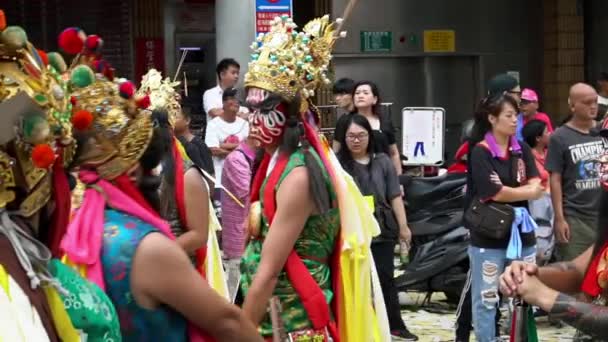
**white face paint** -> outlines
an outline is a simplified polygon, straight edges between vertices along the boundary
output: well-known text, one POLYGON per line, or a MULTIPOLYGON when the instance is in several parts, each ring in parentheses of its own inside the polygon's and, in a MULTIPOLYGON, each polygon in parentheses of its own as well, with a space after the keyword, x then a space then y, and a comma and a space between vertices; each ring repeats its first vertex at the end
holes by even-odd
POLYGON ((264 90, 254 88, 250 88, 248 94, 247 101, 250 106, 254 108, 253 112, 249 117, 250 129, 249 136, 260 142, 262 148, 278 144, 285 130, 286 120, 286 114, 285 116, 286 106, 282 102, 278 101, 276 103, 264 105, 264 103, 268 98, 269 93, 264 90))

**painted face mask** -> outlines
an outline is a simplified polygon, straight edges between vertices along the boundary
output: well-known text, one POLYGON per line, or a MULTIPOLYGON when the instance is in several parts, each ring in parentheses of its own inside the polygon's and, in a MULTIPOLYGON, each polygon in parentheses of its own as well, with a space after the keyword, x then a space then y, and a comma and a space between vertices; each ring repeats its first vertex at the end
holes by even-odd
POLYGON ((248 93, 247 102, 253 108, 253 112, 249 117, 250 132, 249 133, 251 137, 259 142, 261 148, 278 144, 284 133, 286 124, 286 117, 285 113, 287 109, 286 105, 282 102, 280 97, 274 96, 263 90, 255 88, 251 88, 248 93))

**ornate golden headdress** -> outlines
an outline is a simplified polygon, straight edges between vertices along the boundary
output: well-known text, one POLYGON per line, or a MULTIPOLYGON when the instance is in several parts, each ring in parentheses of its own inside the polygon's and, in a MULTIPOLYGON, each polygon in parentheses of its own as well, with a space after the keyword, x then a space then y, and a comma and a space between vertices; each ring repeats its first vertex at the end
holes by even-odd
POLYGON ((27 33, 18 26, 0 27, 0 205, 0 209, 15 199, 15 188, 21 188, 20 193, 26 198, 18 204, 21 214, 27 217, 32 215, 47 203, 51 195, 51 177, 48 171, 60 151, 65 165, 71 162, 75 148, 70 122, 72 110, 67 87, 61 76, 53 67, 48 65, 46 53, 36 50, 27 38, 27 33))
POLYGON ((79 88, 75 88, 72 94, 75 100, 75 117, 90 117, 91 124, 88 128, 91 134, 83 153, 76 159, 77 165, 94 167, 102 178, 111 180, 131 169, 144 153, 151 139, 153 132, 153 125, 148 111, 139 109, 134 98, 134 86, 128 81, 123 80, 109 81, 102 75, 91 76, 94 72, 86 66, 80 64, 72 73, 72 83, 74 83, 74 72, 82 70, 92 77, 91 82, 82 82, 79 88))
POLYGON ((255 52, 251 55, 252 60, 249 64, 249 69, 245 77, 245 86, 258 88, 281 95, 285 100, 290 101, 294 99, 298 93, 305 99, 314 96, 314 92, 323 82, 329 85, 330 81, 327 77, 328 68, 332 57, 331 53, 334 43, 342 34, 336 36, 336 24, 329 21, 329 16, 320 17, 306 24, 301 32, 296 31, 297 26, 289 16, 278 17, 273 20, 271 30, 266 34, 260 34, 250 48, 255 52))
POLYGON ((181 97, 175 88, 179 86, 180 82, 172 82, 169 77, 163 79, 161 73, 155 69, 151 69, 142 77, 142 81, 136 95, 141 96, 148 96, 150 100, 150 105, 149 109, 152 110, 159 108, 166 109, 168 113, 169 123, 174 126, 177 114, 181 113, 181 107, 180 103, 181 97))

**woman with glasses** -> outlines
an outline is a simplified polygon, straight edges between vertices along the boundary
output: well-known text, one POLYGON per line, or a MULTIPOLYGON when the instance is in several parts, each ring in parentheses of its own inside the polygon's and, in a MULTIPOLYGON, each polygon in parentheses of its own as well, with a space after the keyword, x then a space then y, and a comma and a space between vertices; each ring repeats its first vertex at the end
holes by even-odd
POLYGON ((375 135, 367 118, 359 114, 349 115, 345 123, 346 130, 340 144, 346 147, 339 150, 338 157, 343 167, 353 178, 362 193, 369 201, 381 229, 381 234, 372 241, 371 249, 378 271, 392 335, 410 341, 414 341, 418 338, 409 332, 402 319, 398 299, 398 293, 393 280, 394 268, 394 248, 398 240, 410 243, 411 233, 408 226, 403 202, 400 193, 399 181, 393 165, 387 154, 374 152, 375 135))

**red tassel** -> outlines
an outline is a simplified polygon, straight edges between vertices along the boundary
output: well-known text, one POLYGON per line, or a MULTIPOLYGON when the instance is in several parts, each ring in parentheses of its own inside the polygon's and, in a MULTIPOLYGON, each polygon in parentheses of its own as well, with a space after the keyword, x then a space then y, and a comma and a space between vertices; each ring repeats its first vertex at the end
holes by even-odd
POLYGON ((58 42, 61 49, 66 53, 74 55, 79 53, 83 50, 86 37, 85 33, 80 29, 76 27, 71 27, 64 30, 59 36, 58 42))
POLYGON ((129 99, 132 98, 135 93, 136 89, 133 83, 129 81, 124 81, 126 82, 121 83, 119 87, 119 92, 121 97, 125 99, 129 99))
POLYGON ((60 248, 60 243, 67 230, 71 210, 70 189, 68 180, 63 165, 62 153, 60 153, 53 168, 53 197, 55 204, 55 209, 51 221, 51 227, 48 233, 48 244, 54 257, 59 258, 62 256, 60 248))
POLYGON ((49 169, 55 160, 55 155, 54 151, 50 145, 46 144, 39 144, 34 147, 31 154, 32 161, 34 165, 38 168, 45 169, 49 169))
POLYGON ((74 127, 78 130, 83 131, 88 130, 91 126, 94 119, 93 114, 88 111, 84 110, 79 110, 72 116, 71 121, 74 127))
POLYGON ((85 40, 84 45, 87 52, 94 53, 99 53, 103 45, 103 40, 97 35, 89 35, 85 40))
POLYGON ((151 101, 148 95, 146 95, 136 100, 136 105, 139 107, 137 108, 145 109, 149 108, 151 104, 151 101))

